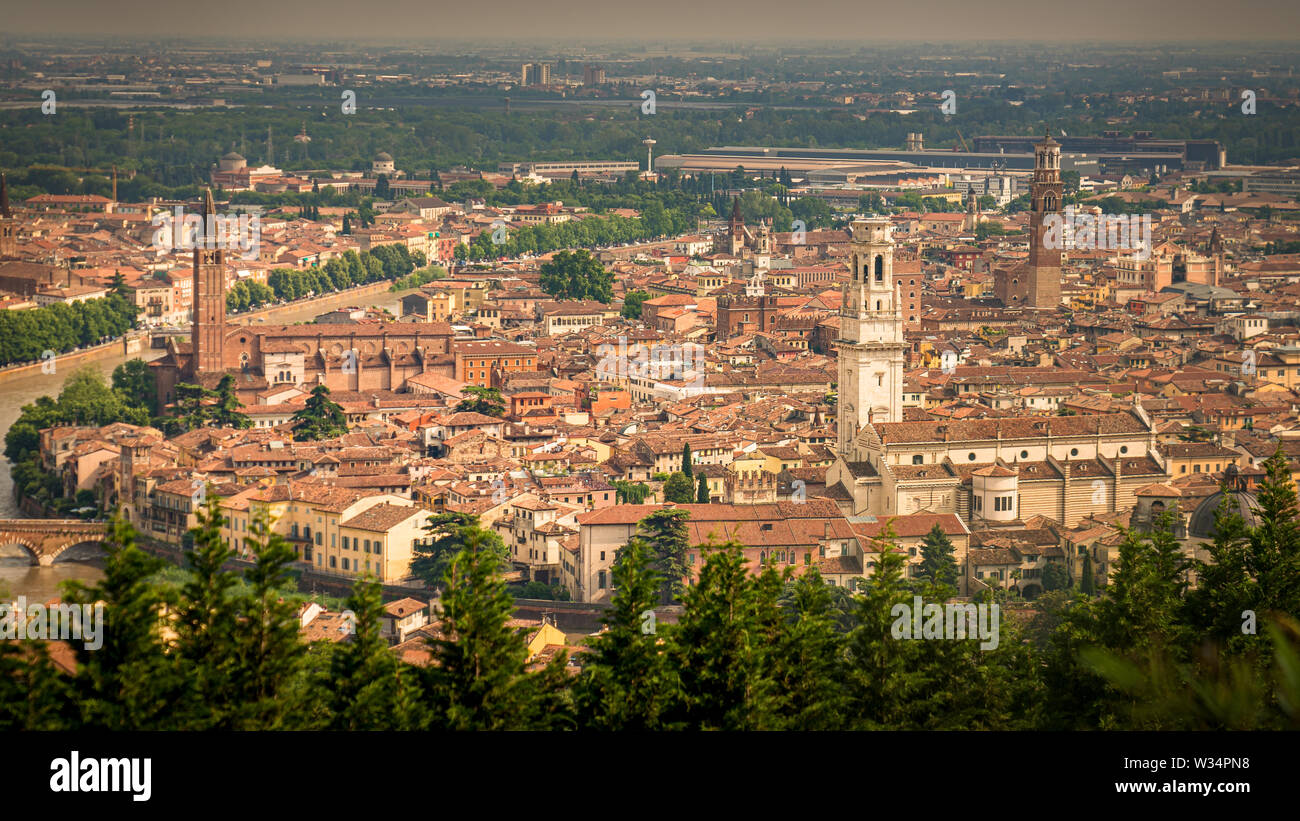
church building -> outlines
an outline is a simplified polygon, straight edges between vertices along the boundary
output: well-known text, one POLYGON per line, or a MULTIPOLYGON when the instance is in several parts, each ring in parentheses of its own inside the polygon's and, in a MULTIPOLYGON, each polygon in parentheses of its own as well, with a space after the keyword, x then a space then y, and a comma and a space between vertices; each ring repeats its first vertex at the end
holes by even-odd
POLYGON ((957 514, 969 525, 1010 525, 1039 514, 1070 527, 1089 514, 1116 511, 1134 505, 1138 488, 1171 478, 1167 462, 1157 448, 1156 431, 1152 420, 1138 404, 1121 413, 1051 417, 1000 418, 959 421, 904 421, 902 398, 904 352, 903 321, 893 280, 893 241, 887 217, 859 219, 852 224, 851 279, 844 287, 840 318, 837 458, 826 476, 827 493, 849 517, 876 517, 925 512, 957 514))

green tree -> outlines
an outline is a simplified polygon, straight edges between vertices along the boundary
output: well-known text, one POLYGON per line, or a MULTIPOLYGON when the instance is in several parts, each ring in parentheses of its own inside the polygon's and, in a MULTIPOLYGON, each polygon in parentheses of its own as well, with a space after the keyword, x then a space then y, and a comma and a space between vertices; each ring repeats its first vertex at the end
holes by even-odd
POLYGON ((663 489, 665 501, 680 504, 689 504, 693 502, 695 497, 695 487, 689 476, 681 472, 675 472, 664 482, 663 489))
POLYGON ((691 459, 692 456, 689 442, 683 443, 682 466, 681 472, 689 479, 693 478, 693 473, 691 459))
POLYGON ((784 728, 795 730, 838 730, 844 727, 850 705, 849 693, 844 687, 847 671, 845 665, 845 637, 837 626, 838 613, 834 606, 832 588, 825 583, 815 565, 788 586, 791 594, 781 630, 772 647, 772 675, 777 691, 784 695, 784 728))
POLYGON ((497 557, 498 565, 503 569, 509 565, 510 555, 501 538, 495 531, 481 529, 477 515, 458 512, 448 512, 430 516, 425 525, 425 539, 414 546, 411 567, 412 574, 431 586, 437 587, 442 584, 452 560, 472 543, 490 551, 497 557))
POLYGON ((157 390, 154 376, 144 359, 135 358, 118 365, 112 373, 112 388, 121 395, 124 402, 132 406, 146 408, 150 416, 157 414, 157 390))
MULTIPOLYGON (((452 559, 444 579, 439 636, 430 640, 435 662, 428 670, 434 704, 434 714, 440 716, 447 730, 493 730, 534 729, 548 726, 558 711, 556 695, 549 688, 555 669, 553 661, 551 676, 526 673, 527 651, 521 636, 507 625, 513 614, 513 602, 499 573, 497 556, 484 544, 482 531, 470 534, 465 549, 452 559)), ((565 659, 559 658, 560 676, 565 659)))
POLYGON ((241 429, 247 429, 252 427, 252 421, 247 415, 238 411, 244 406, 235 395, 235 377, 230 374, 224 374, 220 380, 215 392, 216 402, 211 411, 212 418, 216 425, 223 427, 231 427, 241 429))
POLYGON ((631 504, 642 504, 651 492, 650 487, 640 482, 635 483, 624 480, 614 480, 612 483, 616 490, 616 501, 631 504))
POLYGON ((942 586, 956 592, 958 581, 958 568, 955 559, 955 548, 940 524, 936 523, 923 540, 922 547, 921 577, 936 586, 942 586))
POLYGON ((346 606, 353 616, 351 637, 339 644, 332 656, 330 670, 331 730, 392 730, 415 729, 428 722, 418 708, 422 702, 402 698, 403 692, 417 688, 414 671, 397 659, 380 633, 384 612, 380 585, 370 577, 357 580, 346 606))
POLYGON ((260 510, 251 517, 249 542, 254 556, 254 564, 245 574, 248 591, 242 602, 241 625, 236 634, 235 653, 237 661, 232 692, 240 709, 236 729, 294 729, 303 706, 290 697, 291 687, 303 661, 306 649, 300 638, 295 605, 283 596, 282 588, 290 581, 289 568, 296 555, 285 539, 273 530, 267 512, 260 510))
POLYGON ((850 713, 857 729, 899 728, 905 726, 911 699, 921 683, 914 663, 917 642, 895 640, 891 631, 896 618, 895 605, 905 604, 909 607, 913 604, 903 574, 905 560, 896 544, 896 537, 891 523, 872 547, 875 557, 875 566, 862 594, 858 597, 856 612, 857 625, 847 638, 849 672, 845 682, 853 704, 850 713))
POLYGON ((614 591, 610 608, 602 618, 606 628, 591 641, 581 679, 577 682, 575 698, 581 727, 602 730, 654 730, 663 728, 661 722, 673 686, 656 627, 653 609, 658 602, 662 580, 652 567, 650 551, 642 540, 634 538, 618 551, 612 569, 614 591))
POLYGON ((645 301, 651 298, 650 293, 640 290, 627 293, 624 298, 624 303, 620 313, 624 318, 633 319, 640 319, 642 315, 642 308, 645 301))
POLYGON ((1253 601, 1254 607, 1259 613, 1270 612, 1300 614, 1300 515, 1297 511, 1297 494, 1280 440, 1274 452, 1263 464, 1265 476, 1256 489, 1258 525, 1252 529, 1248 539, 1248 571, 1255 580, 1253 601))
POLYGON ((323 383, 313 388, 303 408, 293 415, 294 438, 299 441, 311 441, 342 436, 348 432, 347 419, 342 407, 329 399, 330 391, 323 383))
POLYGON ((1052 562, 1044 569, 1042 578, 1044 592, 1050 592, 1068 589, 1070 585, 1068 572, 1063 564, 1056 562, 1052 562))
POLYGON ((74 643, 78 666, 75 685, 83 728, 107 730, 154 730, 175 728, 173 706, 184 698, 184 683, 165 651, 162 637, 163 613, 171 598, 152 582, 152 578, 163 566, 163 561, 146 554, 136 546, 137 533, 130 524, 117 516, 110 521, 103 578, 93 587, 70 582, 67 599, 71 603, 85 605, 104 604, 102 645, 93 651, 83 643, 74 643))
POLYGON ((697 583, 687 591, 684 600, 685 607, 677 626, 670 634, 668 654, 678 686, 670 715, 688 729, 745 730, 772 729, 780 727, 776 706, 777 693, 764 648, 764 625, 777 621, 775 595, 764 596, 751 576, 739 545, 733 542, 714 549, 701 546, 708 553, 697 583))
POLYGON ((613 298, 612 284, 614 276, 595 258, 585 250, 571 251, 559 251, 552 259, 540 266, 540 286, 548 294, 560 300, 594 300, 608 304, 613 298))
POLYGON ((650 549, 656 571, 664 580, 661 589, 661 603, 668 604, 680 600, 686 590, 685 578, 689 570, 686 554, 689 544, 686 522, 690 514, 684 510, 658 509, 640 520, 638 524, 638 531, 650 549))
POLYGON ((710 493, 707 478, 702 472, 698 477, 698 482, 696 492, 696 502, 702 504, 710 503, 710 493))
POLYGON ((457 412, 472 412, 499 418, 503 417, 505 412, 505 404, 499 390, 500 389, 470 385, 461 390, 461 394, 467 398, 460 401, 456 407, 457 412))
POLYGON ((235 555, 220 532, 226 521, 221 513, 219 496, 208 494, 203 505, 196 512, 197 526, 191 530, 193 549, 186 554, 189 575, 181 590, 175 625, 177 639, 174 653, 189 687, 180 710, 185 717, 183 725, 186 729, 231 729, 239 705, 230 701, 235 659, 235 638, 240 630, 235 593, 239 583, 236 574, 223 568, 235 555))

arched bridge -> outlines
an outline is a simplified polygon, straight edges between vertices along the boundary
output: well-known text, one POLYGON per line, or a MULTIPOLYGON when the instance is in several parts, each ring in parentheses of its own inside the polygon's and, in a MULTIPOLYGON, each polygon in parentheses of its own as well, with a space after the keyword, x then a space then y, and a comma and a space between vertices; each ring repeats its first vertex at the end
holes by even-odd
POLYGON ((106 539, 108 527, 106 523, 76 520, 26 519, 0 519, 0 546, 16 544, 26 548, 40 566, 50 566, 63 553, 70 548, 81 544, 90 543, 102 544, 106 539))

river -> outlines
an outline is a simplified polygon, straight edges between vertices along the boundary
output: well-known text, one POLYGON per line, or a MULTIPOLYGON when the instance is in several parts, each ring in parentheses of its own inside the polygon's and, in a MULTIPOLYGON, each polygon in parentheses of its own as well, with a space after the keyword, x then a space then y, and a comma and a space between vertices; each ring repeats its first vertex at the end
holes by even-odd
MULTIPOLYGON (((32 566, 27 553, 17 546, 0 546, 0 594, 11 596, 26 595, 30 601, 44 601, 59 595, 59 582, 74 579, 88 583, 96 582, 103 574, 95 561, 63 561, 48 567, 32 566)), ((0 387, 0 432, 6 432, 19 416, 23 405, 33 403, 42 395, 57 396, 67 376, 84 365, 60 368, 54 374, 34 373, 13 379, 0 387)), ((400 298, 413 291, 384 292, 362 299, 350 294, 339 294, 282 309, 264 324, 290 324, 310 321, 325 311, 361 302, 386 308, 400 316, 400 298)), ((0 518, 26 518, 13 495, 13 485, 8 461, 0 457, 0 518)), ((104 375, 106 383, 111 383, 112 370, 134 356, 116 353, 88 362, 104 375)), ((164 355, 161 350, 147 349, 137 357, 151 361, 164 355)), ((242 322, 241 317, 233 316, 231 322, 242 322)))

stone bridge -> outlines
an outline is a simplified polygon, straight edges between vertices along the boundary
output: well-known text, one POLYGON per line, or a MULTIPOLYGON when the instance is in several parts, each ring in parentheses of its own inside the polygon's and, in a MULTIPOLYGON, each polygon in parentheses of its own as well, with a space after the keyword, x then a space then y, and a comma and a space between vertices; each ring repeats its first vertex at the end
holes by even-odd
POLYGON ((59 556, 71 547, 87 543, 102 544, 106 539, 108 523, 77 520, 28 519, 0 519, 0 546, 16 544, 25 548, 40 566, 51 566, 59 556))

